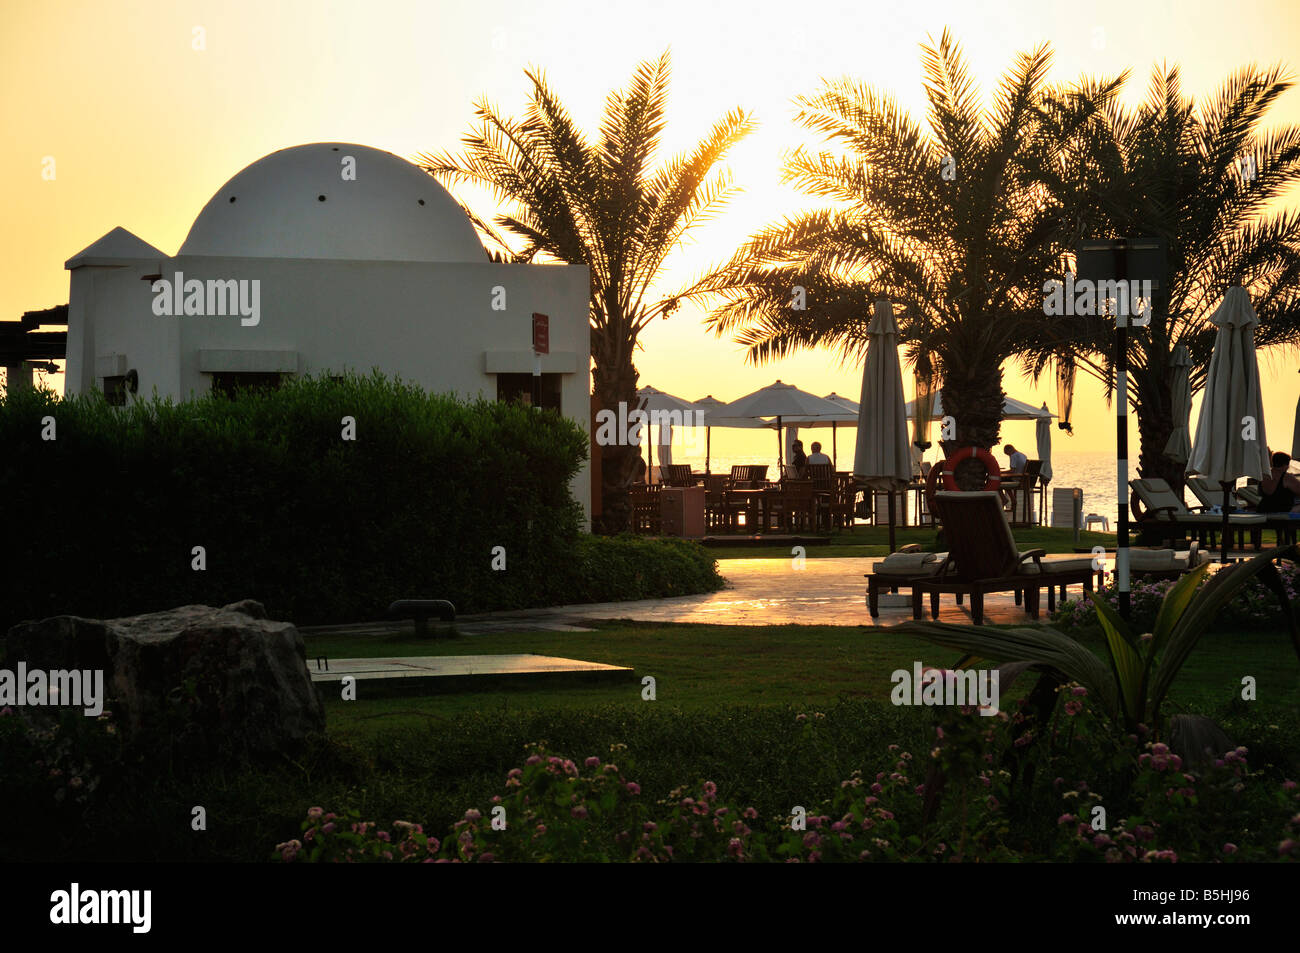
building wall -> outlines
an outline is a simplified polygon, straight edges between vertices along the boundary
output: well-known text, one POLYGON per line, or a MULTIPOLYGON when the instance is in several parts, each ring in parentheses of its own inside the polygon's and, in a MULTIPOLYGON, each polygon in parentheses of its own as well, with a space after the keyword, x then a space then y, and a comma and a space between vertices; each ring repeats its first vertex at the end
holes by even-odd
MULTIPOLYGON (((532 312, 544 313, 550 317, 550 354, 540 358, 543 373, 562 373, 562 412, 590 433, 589 276, 586 267, 511 264, 332 261, 179 256, 171 259, 121 262, 124 267, 83 266, 72 270, 67 388, 70 393, 101 387, 105 369, 115 363, 137 371, 141 396, 157 393, 179 399, 210 391, 212 370, 277 370, 312 374, 348 370, 365 373, 374 368, 440 393, 496 399, 496 372, 532 372, 532 312), (144 275, 161 273, 168 281, 179 271, 188 279, 239 279, 260 281, 260 323, 245 327, 238 316, 154 316, 154 293, 144 275)), ((572 484, 572 492, 590 518, 590 469, 585 465, 572 484)))

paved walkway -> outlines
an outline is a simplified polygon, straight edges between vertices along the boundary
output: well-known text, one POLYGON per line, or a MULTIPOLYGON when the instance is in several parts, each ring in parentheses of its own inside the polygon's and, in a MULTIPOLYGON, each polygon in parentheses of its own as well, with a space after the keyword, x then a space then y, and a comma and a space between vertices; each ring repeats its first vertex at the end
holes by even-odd
MULTIPOLYGON (((910 598, 905 592, 896 595, 897 606, 883 604, 890 598, 883 595, 879 619, 873 620, 865 607, 866 574, 876 558, 807 558, 802 569, 795 569, 791 559, 723 559, 718 566, 729 587, 714 593, 666 598, 577 605, 459 617, 454 626, 463 634, 483 634, 495 631, 582 631, 583 621, 621 619, 650 622, 682 622, 729 625, 775 625, 788 624, 863 626, 896 624, 911 619, 910 598)), ((985 596, 985 619, 992 623, 1028 622, 1028 617, 1008 593, 985 596)), ((381 622, 358 625, 304 628, 308 634, 344 630, 352 634, 396 632, 409 627, 410 622, 381 622)), ((956 606, 953 596, 943 596, 940 621, 971 622, 968 606, 956 606)), ((1044 593, 1041 618, 1046 618, 1046 598, 1044 593)))
MULTIPOLYGON (((541 611, 572 619, 630 619, 638 621, 683 622, 736 625, 893 625, 911 618, 910 596, 905 592, 898 594, 896 607, 881 605, 879 618, 873 621, 866 607, 864 575, 878 558, 807 558, 802 569, 796 569, 790 559, 731 559, 719 561, 719 569, 729 587, 714 593, 669 598, 558 607, 541 611)), ((1012 593, 985 596, 985 619, 991 623, 1028 622, 1028 616, 1014 602, 1012 593)), ((972 622, 968 606, 957 607, 952 596, 942 597, 940 621, 972 622)), ((1042 618, 1046 617, 1046 592, 1042 601, 1042 618)))
MULTIPOLYGON (((795 569, 792 560, 763 558, 720 560, 719 570, 729 586, 718 592, 689 596, 564 606, 458 617, 454 624, 458 632, 469 635, 503 631, 583 631, 583 621, 621 619, 637 621, 742 625, 801 625, 890 626, 911 619, 910 597, 906 591, 893 597, 897 606, 885 605, 890 597, 883 595, 879 618, 873 621, 866 607, 864 575, 878 558, 807 558, 802 569, 795 569)), ((985 596, 985 622, 1005 624, 1031 621, 1009 593, 985 596)), ((390 634, 411 628, 410 621, 301 628, 304 633, 390 634)), ((941 604, 940 621, 971 623, 969 604, 957 606, 953 596, 944 595, 941 604)), ((1047 619, 1047 597, 1043 592, 1040 621, 1047 619)), ((1078 558, 1072 555, 1047 555, 1046 560, 1078 558)), ((1078 585, 1070 589, 1070 598, 1079 598, 1081 591, 1078 585)))

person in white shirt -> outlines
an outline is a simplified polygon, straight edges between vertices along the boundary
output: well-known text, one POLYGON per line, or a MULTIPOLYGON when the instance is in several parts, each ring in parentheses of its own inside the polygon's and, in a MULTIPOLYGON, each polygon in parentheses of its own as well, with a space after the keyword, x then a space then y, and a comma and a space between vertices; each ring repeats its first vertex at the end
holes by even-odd
POLYGON ((814 442, 811 446, 812 454, 808 456, 807 461, 808 465, 830 465, 832 462, 829 456, 822 453, 822 445, 818 442, 814 442))
POLYGON ((1027 464, 1027 456, 1023 453, 1016 450, 1013 445, 1008 444, 1003 447, 1003 452, 1009 456, 1009 461, 1008 472, 1021 473, 1025 471, 1027 464))

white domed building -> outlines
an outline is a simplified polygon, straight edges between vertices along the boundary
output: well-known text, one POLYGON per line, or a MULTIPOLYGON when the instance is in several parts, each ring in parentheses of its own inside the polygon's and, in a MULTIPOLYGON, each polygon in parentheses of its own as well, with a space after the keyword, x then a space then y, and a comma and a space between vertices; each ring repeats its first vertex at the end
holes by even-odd
MULTIPOLYGON (((532 398, 539 367, 541 405, 558 409, 588 432, 591 418, 587 267, 491 263, 463 209, 432 177, 397 155, 352 143, 316 143, 277 151, 247 166, 218 190, 198 215, 177 255, 171 257, 124 229, 116 228, 66 262, 71 275, 65 388, 69 394, 102 388, 115 402, 156 393, 179 399, 245 384, 271 385, 291 375, 378 370, 438 392, 493 399, 532 398), (537 356, 533 352, 533 313, 549 317, 549 353, 537 356)), ((590 473, 584 467, 572 490, 590 514, 590 473)))

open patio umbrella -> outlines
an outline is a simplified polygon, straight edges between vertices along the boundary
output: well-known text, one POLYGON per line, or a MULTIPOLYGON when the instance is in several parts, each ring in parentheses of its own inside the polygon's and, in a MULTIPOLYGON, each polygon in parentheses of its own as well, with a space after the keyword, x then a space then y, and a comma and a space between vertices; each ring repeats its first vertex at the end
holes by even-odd
MULTIPOLYGON (((1023 401, 1008 396, 1004 398, 1002 420, 1022 421, 1037 420, 1044 417, 1051 418, 1055 416, 1049 412, 1045 406, 1041 409, 1023 401)), ((944 415, 940 391, 936 390, 933 394, 931 419, 941 419, 944 415)), ((909 401, 906 405, 905 415, 908 420, 915 418, 915 401, 909 401)))
POLYGON ((1200 411, 1195 439, 1186 471, 1220 483, 1224 491, 1221 561, 1227 562, 1230 500, 1231 490, 1239 478, 1261 479, 1269 469, 1261 392, 1253 336, 1258 320, 1247 293, 1242 287, 1229 287, 1222 302, 1209 319, 1218 328, 1200 411))
POLYGON ((759 426, 773 426, 778 432, 779 467, 784 464, 784 443, 779 437, 786 423, 802 426, 829 425, 832 420, 844 421, 853 418, 841 406, 778 380, 774 383, 728 403, 722 412, 725 417, 764 421, 759 426))
POLYGON ((1165 455, 1176 462, 1186 463, 1191 453, 1190 428, 1191 395, 1189 378, 1191 365, 1189 353, 1185 345, 1180 344, 1175 347, 1170 359, 1171 372, 1172 412, 1174 427, 1164 449, 1165 455))
MULTIPOLYGON (((856 417, 860 410, 860 404, 836 393, 832 392, 831 394, 825 395, 825 399, 837 404, 856 417)), ((832 457, 833 467, 837 468, 837 431, 838 421, 832 421, 832 457)))
POLYGON ((764 427, 763 422, 758 420, 731 418, 723 415, 727 404, 710 395, 706 396, 694 402, 695 409, 703 415, 703 421, 706 431, 706 473, 711 473, 711 430, 715 426, 750 429, 764 427))
MULTIPOLYGON (((645 386, 637 390, 638 409, 651 413, 656 411, 669 412, 691 413, 692 417, 683 417, 684 421, 691 420, 696 409, 694 404, 650 386, 645 386)), ((660 469, 672 463, 671 450, 672 428, 671 421, 665 425, 662 421, 659 426, 658 443, 660 450, 660 469)), ((654 445, 649 438, 650 422, 646 422, 644 445, 650 446, 650 455, 647 467, 647 477, 654 463, 654 445)))
POLYGON ((869 342, 863 375, 854 469, 854 478, 859 485, 869 489, 887 491, 889 503, 889 552, 895 552, 895 495, 898 489, 907 485, 910 479, 912 467, 904 408, 902 377, 898 356, 898 330, 890 302, 880 298, 875 303, 874 314, 868 329, 869 342))

